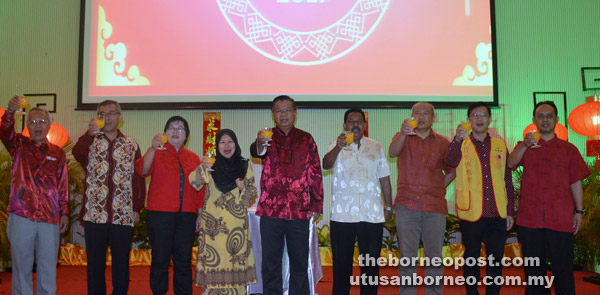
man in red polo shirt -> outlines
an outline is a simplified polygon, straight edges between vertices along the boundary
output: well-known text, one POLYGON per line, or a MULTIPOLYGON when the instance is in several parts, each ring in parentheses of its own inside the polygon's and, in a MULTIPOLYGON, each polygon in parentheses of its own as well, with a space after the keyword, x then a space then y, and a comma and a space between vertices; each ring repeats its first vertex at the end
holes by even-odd
MULTIPOLYGON (((420 102, 413 105, 411 114, 418 123, 414 129, 415 134, 411 136, 412 129, 406 118, 403 123, 400 131, 393 138, 389 148, 389 157, 397 157, 398 176, 397 183, 397 194, 394 202, 395 208, 396 224, 399 240, 398 244, 403 257, 413 258, 418 256, 419 242, 422 238, 425 252, 428 258, 442 257, 442 253, 447 212, 446 187, 455 179, 455 169, 448 166, 445 159, 449 140, 435 132, 431 127, 436 117, 434 108, 430 103, 420 102)), ((441 277, 443 273, 443 267, 428 265, 425 270, 425 275, 429 277, 441 277)), ((410 277, 417 272, 417 265, 400 266, 399 275, 403 277, 410 277)), ((417 285, 400 285, 400 294, 405 295, 417 294, 417 285)), ((442 294, 442 285, 425 286, 426 294, 442 294)))
MULTIPOLYGON (((523 175, 520 205, 517 223, 524 257, 537 257, 541 263, 537 266, 525 266, 525 276, 545 276, 547 272, 545 261, 547 252, 552 265, 552 273, 555 277, 554 287, 557 294, 575 294, 573 269, 574 235, 579 229, 584 214, 582 202, 582 181, 591 174, 576 146, 555 136, 555 127, 558 121, 555 103, 546 101, 536 104, 533 114, 533 121, 541 136, 538 143, 541 147, 534 148, 535 142, 533 134, 528 134, 523 142, 519 143, 508 159, 508 164, 512 169, 523 165, 523 175)), ((550 290, 540 286, 527 285, 526 294, 550 294, 550 290)))

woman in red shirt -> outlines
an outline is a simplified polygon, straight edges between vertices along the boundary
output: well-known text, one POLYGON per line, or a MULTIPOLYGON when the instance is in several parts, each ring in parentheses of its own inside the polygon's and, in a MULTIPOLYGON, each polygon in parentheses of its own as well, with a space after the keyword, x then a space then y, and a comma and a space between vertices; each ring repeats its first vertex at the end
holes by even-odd
POLYGON ((172 257, 174 266, 173 289, 175 294, 192 294, 192 274, 191 267, 192 249, 195 233, 197 214, 203 206, 204 191, 196 191, 189 183, 188 176, 201 162, 199 157, 193 152, 184 147, 187 141, 190 131, 187 121, 179 116, 173 116, 166 122, 164 130, 167 140, 166 144, 161 142, 162 134, 158 134, 153 138, 151 146, 142 158, 138 159, 135 163, 136 172, 144 177, 152 176, 148 191, 147 206, 148 213, 147 222, 148 232, 152 249, 152 258, 150 276, 150 286, 154 295, 166 294, 169 288, 169 266, 172 257))

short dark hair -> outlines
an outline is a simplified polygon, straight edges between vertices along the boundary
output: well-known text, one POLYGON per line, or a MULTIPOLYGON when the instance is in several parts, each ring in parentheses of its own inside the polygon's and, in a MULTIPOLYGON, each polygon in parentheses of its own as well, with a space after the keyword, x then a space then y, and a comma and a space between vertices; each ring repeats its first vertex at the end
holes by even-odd
POLYGON ((554 102, 550 101, 541 101, 543 102, 538 102, 534 107, 533 113, 533 117, 535 117, 535 113, 538 107, 545 104, 550 106, 554 109, 555 113, 555 116, 558 116, 558 113, 557 108, 554 102))
POLYGON ((346 123, 346 121, 350 113, 355 113, 353 112, 359 113, 361 114, 364 121, 366 122, 366 118, 365 113, 361 110, 363 109, 357 108, 351 108, 347 110, 344 115, 344 123, 346 123))
POLYGON ((117 109, 118 113, 122 113, 120 104, 116 101, 112 100, 105 100, 103 101, 97 105, 97 111, 99 111, 100 107, 108 105, 115 105, 117 109))
POLYGON ((274 106, 276 102, 281 101, 291 101, 292 105, 294 110, 298 109, 297 108, 296 104, 293 98, 292 98, 287 95, 281 95, 276 97, 275 97, 272 103, 272 108, 271 106, 272 111, 274 110, 274 106))
POLYGON ((189 137, 190 131, 188 123, 183 117, 179 116, 171 116, 173 117, 169 118, 165 125, 164 130, 165 134, 171 123, 179 121, 183 123, 186 136, 184 143, 184 145, 187 144, 188 139, 189 137))
POLYGON ((476 108, 480 107, 484 107, 487 109, 488 115, 492 116, 491 115, 491 111, 490 108, 486 103, 482 102, 478 102, 471 104, 468 108, 468 117, 470 117, 472 111, 476 108))

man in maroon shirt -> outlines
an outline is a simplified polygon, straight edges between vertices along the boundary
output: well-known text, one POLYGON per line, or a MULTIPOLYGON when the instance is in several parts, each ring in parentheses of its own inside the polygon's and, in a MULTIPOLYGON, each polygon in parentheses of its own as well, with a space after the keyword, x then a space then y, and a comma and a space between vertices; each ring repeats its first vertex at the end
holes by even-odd
POLYGON ((6 112, 2 117, 0 129, 0 138, 12 157, 10 197, 7 210, 9 214, 6 229, 11 247, 12 269, 12 294, 33 294, 32 270, 35 256, 37 264, 37 295, 56 294, 56 264, 59 246, 60 233, 65 232, 68 226, 68 181, 66 157, 62 148, 47 141, 46 137, 52 123, 50 115, 45 109, 31 108, 26 120, 30 138, 14 132, 15 121, 14 114, 19 105, 20 96, 15 96, 9 102, 6 112))
POLYGON ((118 102, 108 100, 99 104, 97 108, 97 116, 105 121, 101 133, 94 117, 90 121, 88 131, 79 138, 72 152, 77 161, 80 162, 86 173, 85 192, 79 217, 84 223, 84 228, 87 257, 87 272, 88 294, 106 294, 105 272, 106 260, 106 247, 110 244, 112 260, 112 269, 113 295, 122 295, 127 294, 129 281, 129 255, 134 223, 138 222, 140 209, 144 206, 145 194, 145 180, 134 172, 134 163, 141 155, 138 144, 133 138, 127 137, 117 129, 122 119, 121 109, 118 102))
MULTIPOLYGON (((451 183, 456 175, 454 169, 447 166, 445 156, 449 142, 445 137, 436 133, 432 128, 435 117, 434 107, 430 103, 418 102, 412 108, 412 116, 417 122, 417 126, 414 130, 416 135, 410 136, 412 128, 408 123, 409 119, 404 120, 400 131, 393 138, 389 148, 389 157, 397 157, 398 176, 397 185, 397 194, 394 202, 400 250, 403 256, 411 258, 417 257, 420 239, 422 239, 427 258, 442 257, 442 253, 447 211, 447 203, 445 198, 447 185, 451 183)), ((403 266, 399 265, 399 275, 410 277, 417 272, 417 265, 403 266)), ((425 275, 434 277, 443 275, 443 267, 427 266, 425 275)), ((401 285, 399 294, 416 294, 417 285, 401 285)), ((426 294, 442 294, 442 285, 426 286, 426 294)))
MULTIPOLYGON (((502 276, 502 266, 500 262, 503 257, 506 233, 513 225, 514 205, 514 189, 511 172, 507 165, 508 152, 504 140, 489 136, 488 129, 491 119, 490 109, 485 103, 480 102, 470 105, 467 112, 472 131, 471 135, 467 137, 467 132, 461 123, 457 128, 456 135, 448 148, 446 163, 451 167, 457 167, 456 174, 456 208, 460 223, 462 235, 462 241, 465 247, 464 256, 466 263, 463 269, 466 285, 467 295, 478 294, 477 283, 480 278, 480 265, 468 263, 479 258, 480 254, 482 241, 485 241, 485 247, 489 262, 493 257, 493 262, 486 266, 486 276, 494 278, 502 276)), ((500 285, 488 284, 486 288, 486 295, 500 294, 500 285)))
MULTIPOLYGON (((556 137, 555 128, 558 121, 556 105, 552 102, 547 101, 536 104, 533 113, 533 122, 541 136, 538 142, 539 148, 534 147, 535 140, 532 133, 526 135, 524 142, 520 142, 510 156, 508 161, 509 167, 523 166, 523 174, 521 195, 517 223, 519 227, 519 236, 523 251, 523 257, 535 257, 540 264, 536 266, 525 265, 525 274, 527 278, 533 276, 546 276, 547 272, 545 261, 548 255, 552 265, 552 273, 555 278, 554 288, 557 294, 575 294, 575 290, 573 270, 574 236, 578 231, 584 214, 582 202, 582 180, 589 176, 590 172, 580 153, 574 145, 556 137)), ((550 290, 542 286, 527 285, 526 294, 550 294, 550 290)))
POLYGON ((309 220, 312 216, 315 220, 322 213, 323 201, 323 190, 320 160, 315 142, 310 134, 294 127, 297 110, 294 100, 288 96, 283 95, 275 98, 272 107, 272 115, 276 125, 272 130, 272 140, 265 136, 263 128, 258 133, 257 138, 250 148, 251 156, 262 159, 263 169, 261 179, 261 196, 257 206, 256 215, 261 216, 260 223, 262 254, 262 265, 263 295, 282 294, 282 258, 285 238, 290 262, 290 279, 289 290, 291 295, 309 294, 308 266, 309 238, 309 220))

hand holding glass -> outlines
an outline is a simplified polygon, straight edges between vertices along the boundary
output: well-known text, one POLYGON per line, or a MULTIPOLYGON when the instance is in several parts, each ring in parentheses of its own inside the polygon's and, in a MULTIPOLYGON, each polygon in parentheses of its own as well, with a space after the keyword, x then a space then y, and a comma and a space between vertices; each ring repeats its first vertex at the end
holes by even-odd
POLYGON ((352 149, 350 145, 350 144, 354 142, 354 133, 351 131, 346 131, 344 132, 345 136, 345 140, 344 140, 347 145, 344 148, 344 150, 348 150, 348 151, 352 149))
POLYGON ((465 135, 465 138, 469 137, 468 136, 468 134, 471 130, 471 124, 469 123, 463 123, 460 128, 461 128, 465 130, 467 135, 465 135))
POLYGON ((18 107, 24 110, 19 110, 15 111, 15 113, 20 115, 24 115, 26 114, 25 110, 28 106, 28 98, 24 97, 20 97, 19 100, 19 105, 18 107))
POLYGON ((417 127, 418 123, 414 117, 410 117, 410 121, 409 119, 408 123, 412 129, 408 134, 409 135, 416 135, 416 132, 413 130, 417 127))
POLYGON ((167 138, 166 134, 163 133, 160 137, 160 141, 161 145, 156 149, 161 150, 166 150, 165 146, 163 145, 167 143, 167 138))
POLYGON ((270 144, 268 143, 271 139, 273 134, 272 130, 269 128, 263 128, 264 131, 261 134, 261 136, 263 136, 267 138, 268 140, 267 142, 262 145, 264 146, 270 146, 270 144))
POLYGON ((209 153, 207 153, 203 160, 204 164, 206 165, 207 171, 215 171, 210 167, 215 164, 216 160, 215 156, 213 154, 209 153))
POLYGON ((541 147, 538 143, 541 137, 540 133, 536 130, 534 130, 530 132, 533 136, 534 144, 530 147, 533 148, 539 148, 541 147))
MULTIPOLYGON (((103 118, 101 118, 97 117, 94 121, 94 124, 100 129, 104 128, 105 124, 105 122, 103 118)), ((104 134, 104 132, 100 131, 100 130, 93 133, 96 135, 104 134)))

